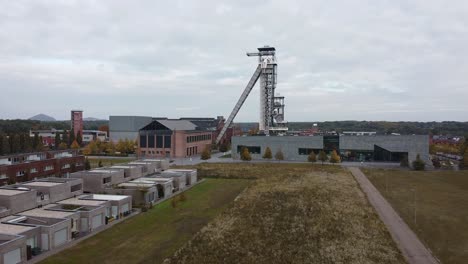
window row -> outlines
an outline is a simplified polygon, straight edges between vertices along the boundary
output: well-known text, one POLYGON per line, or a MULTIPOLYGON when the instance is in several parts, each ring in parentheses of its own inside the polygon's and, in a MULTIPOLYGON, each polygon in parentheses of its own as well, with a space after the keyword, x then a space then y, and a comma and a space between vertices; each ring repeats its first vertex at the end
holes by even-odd
POLYGON ((202 134, 204 135, 187 136, 187 143, 202 141, 211 140, 212 138, 211 134, 202 134))
POLYGON ((139 142, 140 148, 171 148, 172 139, 171 135, 162 136, 164 135, 150 136, 142 135, 140 136, 140 140, 139 142))
POLYGON ((186 156, 191 156, 197 154, 198 154, 198 147, 196 146, 191 147, 187 148, 187 151, 186 156))
POLYGON ((254 154, 260 154, 261 152, 261 147, 259 146, 244 146, 241 145, 237 146, 237 153, 241 153, 241 152, 244 147, 248 149, 249 153, 254 154))

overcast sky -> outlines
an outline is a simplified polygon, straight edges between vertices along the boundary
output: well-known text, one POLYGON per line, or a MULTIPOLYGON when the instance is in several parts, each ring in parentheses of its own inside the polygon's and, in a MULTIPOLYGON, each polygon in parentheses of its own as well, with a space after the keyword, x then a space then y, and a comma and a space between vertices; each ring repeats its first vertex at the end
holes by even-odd
MULTIPOLYGON (((264 45, 276 46, 278 63, 278 93, 286 97, 286 119, 290 121, 356 120, 429 121, 453 120, 468 121, 468 1, 413 0, 365 1, 249 1, 188 1, 115 1, 40 1, 0 0, 0 118, 27 118, 41 112, 59 119, 69 119, 71 108, 83 109, 85 117, 107 118, 111 115, 139 115, 176 117, 197 116, 228 116, 256 67, 257 59, 244 54, 264 45)), ((259 114, 258 84, 235 119, 239 121, 257 121, 259 114)))

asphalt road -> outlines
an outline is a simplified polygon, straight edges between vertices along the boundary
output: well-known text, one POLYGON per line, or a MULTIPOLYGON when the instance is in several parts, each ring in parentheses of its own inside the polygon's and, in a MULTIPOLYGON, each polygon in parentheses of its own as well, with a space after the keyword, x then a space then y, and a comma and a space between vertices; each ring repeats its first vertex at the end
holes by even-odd
POLYGON ((431 253, 418 238, 414 232, 409 228, 403 220, 392 207, 366 177, 358 167, 349 167, 349 169, 366 194, 369 201, 375 209, 381 219, 387 227, 393 239, 409 264, 434 264, 439 263, 432 255, 431 253))

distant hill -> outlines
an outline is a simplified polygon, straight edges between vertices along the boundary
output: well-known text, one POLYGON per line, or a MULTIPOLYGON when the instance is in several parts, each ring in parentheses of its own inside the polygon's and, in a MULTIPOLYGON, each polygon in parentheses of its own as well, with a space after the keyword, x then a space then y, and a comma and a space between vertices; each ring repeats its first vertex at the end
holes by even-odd
POLYGON ((39 114, 29 118, 28 120, 47 121, 56 121, 56 119, 50 116, 43 114, 39 114))

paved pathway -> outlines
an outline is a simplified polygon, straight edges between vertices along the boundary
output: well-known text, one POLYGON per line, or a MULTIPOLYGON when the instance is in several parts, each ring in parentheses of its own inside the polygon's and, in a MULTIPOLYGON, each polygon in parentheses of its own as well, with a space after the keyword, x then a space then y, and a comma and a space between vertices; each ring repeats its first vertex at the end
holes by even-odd
POLYGON ((405 258, 409 264, 435 264, 439 263, 431 254, 429 250, 425 247, 412 230, 405 223, 391 206, 361 171, 358 167, 349 167, 349 169, 354 176, 356 180, 360 185, 362 189, 366 194, 369 201, 375 209, 389 231, 393 239, 396 243, 405 258))

